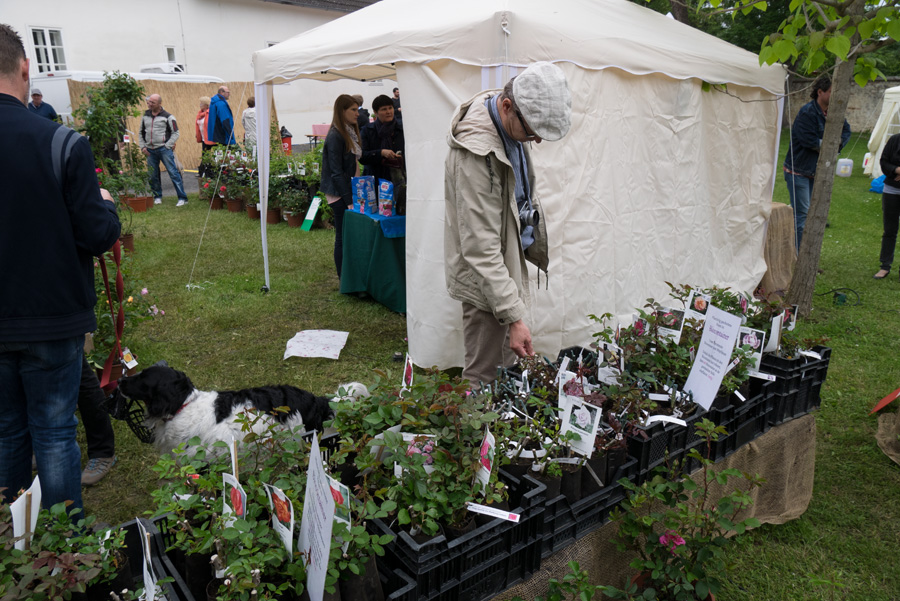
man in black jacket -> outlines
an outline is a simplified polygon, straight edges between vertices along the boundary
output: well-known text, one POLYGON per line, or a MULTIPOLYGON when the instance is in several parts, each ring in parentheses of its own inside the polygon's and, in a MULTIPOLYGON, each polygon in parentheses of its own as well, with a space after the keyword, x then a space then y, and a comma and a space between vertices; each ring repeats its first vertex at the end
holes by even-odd
POLYGON ((390 180, 394 185, 394 197, 398 215, 405 213, 406 167, 403 152, 405 143, 402 122, 395 118, 393 101, 387 95, 380 95, 373 100, 373 109, 376 119, 360 130, 362 156, 359 161, 364 165, 363 175, 376 177, 376 187, 379 179, 390 180))
POLYGON ((29 62, 18 34, 7 25, 0 24, 0 129, 4 142, 0 147, 0 291, 0 488, 8 501, 31 484, 31 457, 34 452, 41 481, 43 507, 71 499, 74 508, 81 509, 81 455, 76 439, 76 407, 81 376, 84 334, 97 328, 94 313, 93 257, 110 249, 120 234, 120 224, 113 204, 102 199, 88 140, 71 130, 27 111, 26 105, 29 86, 29 62))

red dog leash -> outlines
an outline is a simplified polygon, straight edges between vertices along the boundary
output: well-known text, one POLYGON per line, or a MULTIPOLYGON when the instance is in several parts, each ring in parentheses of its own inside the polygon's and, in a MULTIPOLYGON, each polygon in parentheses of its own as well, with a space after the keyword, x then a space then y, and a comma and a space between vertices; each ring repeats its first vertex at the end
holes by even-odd
POLYGON ((111 372, 114 359, 122 356, 120 341, 124 328, 124 309, 123 305, 124 287, 124 282, 121 271, 121 243, 117 240, 110 250, 116 267, 116 290, 119 301, 118 314, 114 310, 106 263, 106 254, 98 258, 103 278, 111 316, 115 325, 115 344, 106 360, 101 373, 100 386, 108 395, 117 387, 117 381, 110 382, 111 372))

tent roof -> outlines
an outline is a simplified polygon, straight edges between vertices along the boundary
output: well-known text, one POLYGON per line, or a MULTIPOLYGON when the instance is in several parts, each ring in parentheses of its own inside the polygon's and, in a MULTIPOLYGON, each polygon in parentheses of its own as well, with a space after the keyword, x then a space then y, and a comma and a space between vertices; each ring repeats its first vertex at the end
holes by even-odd
POLYGON ((698 78, 711 83, 732 83, 782 93, 785 75, 781 66, 760 66, 756 55, 626 0, 438 0, 383 0, 252 55, 256 82, 284 83, 301 77, 329 81, 345 78, 371 80, 394 76, 394 62, 424 63, 442 58, 474 66, 526 65, 539 60, 572 62, 586 69, 618 68, 634 74, 661 73, 677 79, 698 78))

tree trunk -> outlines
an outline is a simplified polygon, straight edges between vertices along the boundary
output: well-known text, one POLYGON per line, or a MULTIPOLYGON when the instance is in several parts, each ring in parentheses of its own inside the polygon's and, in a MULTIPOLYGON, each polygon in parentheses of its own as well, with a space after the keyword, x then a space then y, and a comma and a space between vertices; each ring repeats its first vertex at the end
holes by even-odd
POLYGON ((787 295, 788 303, 799 305, 800 316, 808 316, 812 308, 812 301, 826 223, 829 211, 837 158, 840 148, 841 136, 850 94, 855 59, 851 57, 846 61, 839 61, 834 72, 827 118, 816 169, 816 176, 811 195, 810 206, 805 225, 799 254, 787 295))
POLYGON ((675 20, 688 25, 691 25, 689 14, 688 7, 684 0, 669 0, 670 8, 671 13, 675 20))

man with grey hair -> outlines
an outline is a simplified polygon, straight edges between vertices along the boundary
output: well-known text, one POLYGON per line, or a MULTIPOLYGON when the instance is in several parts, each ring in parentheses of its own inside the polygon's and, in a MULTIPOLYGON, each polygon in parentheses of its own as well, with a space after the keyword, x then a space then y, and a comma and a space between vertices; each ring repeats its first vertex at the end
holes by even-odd
POLYGON ((93 259, 113 246, 121 231, 114 204, 102 198, 89 141, 70 129, 27 110, 29 87, 29 63, 20 37, 10 26, 0 23, 0 130, 6 143, 0 145, 0 178, 4 183, 0 198, 0 403, 0 491, 9 502, 32 483, 32 453, 36 459, 44 508, 69 500, 74 504, 67 510, 82 509, 80 451, 76 437, 77 420, 75 416, 81 378, 84 335, 96 329, 93 259))
POLYGON ((162 204, 162 188, 159 164, 162 161, 175 188, 178 200, 176 207, 181 207, 187 203, 187 196, 183 186, 182 175, 176 164, 174 152, 175 146, 180 134, 175 117, 162 108, 160 94, 152 94, 146 99, 148 110, 143 114, 139 131, 139 145, 142 152, 147 158, 151 188, 154 196, 154 204, 162 204))
POLYGON ((530 302, 526 260, 546 273, 548 266, 547 234, 534 184, 534 174, 526 142, 557 141, 568 133, 571 119, 571 97, 566 79, 560 68, 548 62, 532 64, 502 89, 482 92, 459 106, 452 120, 448 142, 450 149, 445 165, 445 278, 449 295, 462 303, 465 352, 464 377, 474 384, 491 382, 495 379, 498 366, 510 366, 516 358, 534 354, 531 333, 525 319, 530 302))

